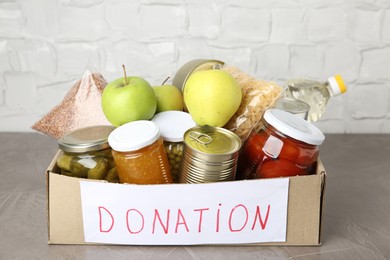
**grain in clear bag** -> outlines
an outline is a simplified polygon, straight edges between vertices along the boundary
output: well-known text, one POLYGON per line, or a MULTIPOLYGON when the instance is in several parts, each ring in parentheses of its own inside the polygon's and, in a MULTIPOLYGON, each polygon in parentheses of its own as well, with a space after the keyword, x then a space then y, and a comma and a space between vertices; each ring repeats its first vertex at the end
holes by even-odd
POLYGON ((251 131, 259 124, 264 113, 267 109, 275 106, 276 101, 280 99, 284 90, 281 86, 274 82, 256 78, 246 73, 235 67, 226 64, 220 68, 230 73, 237 81, 242 91, 242 101, 240 106, 236 112, 224 127, 224 128, 228 129, 238 135, 244 143, 248 137, 251 131))

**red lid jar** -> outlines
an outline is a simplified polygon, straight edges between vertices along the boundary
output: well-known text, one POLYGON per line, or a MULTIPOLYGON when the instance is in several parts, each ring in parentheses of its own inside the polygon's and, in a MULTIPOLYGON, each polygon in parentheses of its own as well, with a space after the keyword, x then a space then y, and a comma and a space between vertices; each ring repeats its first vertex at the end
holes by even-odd
POLYGON ((319 147, 323 142, 325 137, 321 131, 314 125, 285 111, 278 109, 268 109, 264 114, 262 121, 262 126, 257 132, 253 132, 247 140, 239 157, 239 161, 237 173, 237 179, 249 179, 266 178, 283 177, 313 174, 317 163, 319 151, 319 147))

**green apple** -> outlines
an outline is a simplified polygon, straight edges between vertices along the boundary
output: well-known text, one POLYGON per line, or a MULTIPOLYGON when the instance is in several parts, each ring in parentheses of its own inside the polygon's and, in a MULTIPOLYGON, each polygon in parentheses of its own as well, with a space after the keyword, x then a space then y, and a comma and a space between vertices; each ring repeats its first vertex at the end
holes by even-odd
POLYGON ((235 113, 238 109, 241 103, 242 97, 241 89, 238 83, 232 75, 225 71, 216 69, 211 69, 207 70, 202 70, 191 73, 184 86, 184 90, 183 94, 185 106, 186 106, 194 121, 201 126, 206 125, 219 127, 223 127, 235 113))
POLYGON ((115 126, 119 126, 132 121, 139 120, 149 120, 154 116, 157 105, 157 100, 152 87, 147 81, 140 77, 135 76, 127 77, 125 73, 125 77, 117 79, 107 84, 103 91, 101 99, 102 105, 102 109, 107 119, 115 126))
POLYGON ((156 113, 162 112, 164 111, 175 110, 182 111, 184 107, 184 103, 182 94, 180 90, 176 87, 172 85, 163 85, 159 86, 154 86, 153 89, 157 99, 157 106, 156 113))

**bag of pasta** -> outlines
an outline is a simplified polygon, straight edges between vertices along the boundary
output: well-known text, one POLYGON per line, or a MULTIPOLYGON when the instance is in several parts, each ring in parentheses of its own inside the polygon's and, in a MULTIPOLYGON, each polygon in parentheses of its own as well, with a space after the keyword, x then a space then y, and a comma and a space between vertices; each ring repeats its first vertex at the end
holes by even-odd
POLYGON ((244 143, 248 137, 253 128, 259 123, 265 111, 269 108, 274 106, 276 101, 280 98, 283 91, 282 87, 273 82, 257 79, 238 69, 238 68, 224 65, 222 69, 228 72, 236 79, 240 86, 242 91, 242 101, 239 108, 236 112, 224 127, 225 128, 232 131, 238 135, 244 143))

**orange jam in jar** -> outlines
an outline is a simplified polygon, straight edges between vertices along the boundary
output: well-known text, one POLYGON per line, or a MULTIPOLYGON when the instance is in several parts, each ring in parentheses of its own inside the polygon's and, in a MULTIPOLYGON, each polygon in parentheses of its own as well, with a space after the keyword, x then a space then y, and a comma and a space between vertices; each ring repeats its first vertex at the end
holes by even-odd
POLYGON ((108 141, 112 149, 112 152, 120 182, 122 183, 141 184, 157 184, 172 183, 172 178, 167 155, 165 151, 163 142, 158 125, 153 122, 145 120, 139 120, 122 125, 116 129, 108 136, 108 141))

